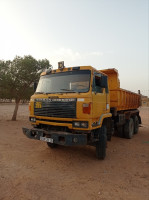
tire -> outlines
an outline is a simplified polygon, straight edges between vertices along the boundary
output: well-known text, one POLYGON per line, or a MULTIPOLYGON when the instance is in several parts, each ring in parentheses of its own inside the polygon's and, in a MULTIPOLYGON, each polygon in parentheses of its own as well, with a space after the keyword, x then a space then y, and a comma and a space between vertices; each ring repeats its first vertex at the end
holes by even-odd
POLYGON ((118 133, 117 134, 118 137, 123 138, 124 138, 124 126, 118 126, 117 129, 118 133))
POLYGON ((130 139, 133 137, 134 131, 134 121, 131 117, 129 120, 127 120, 126 124, 124 126, 124 134, 125 138, 130 139))
POLYGON ((47 142, 48 147, 52 148, 56 148, 57 146, 57 144, 53 143, 47 142))
POLYGON ((106 154, 107 137, 107 130, 105 126, 102 126, 98 131, 99 137, 99 141, 96 142, 96 157, 101 160, 103 160, 105 158, 106 154))
POLYGON ((139 120, 137 116, 138 115, 134 116, 133 121, 134 119, 134 134, 137 134, 139 129, 139 120))

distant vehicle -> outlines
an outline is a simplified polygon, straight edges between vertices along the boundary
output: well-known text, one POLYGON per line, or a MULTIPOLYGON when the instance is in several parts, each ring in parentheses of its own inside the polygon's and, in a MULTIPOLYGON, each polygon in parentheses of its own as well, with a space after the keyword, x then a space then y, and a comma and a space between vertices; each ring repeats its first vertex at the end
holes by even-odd
POLYGON ((23 128, 23 133, 29 138, 47 142, 48 146, 52 148, 56 147, 58 145, 72 146, 81 145, 91 145, 96 147, 96 155, 98 159, 104 159, 106 155, 107 140, 111 140, 111 137, 115 131, 118 136, 130 139, 132 138, 134 134, 138 133, 139 125, 141 121, 138 108, 141 102, 141 95, 120 88, 120 83, 118 77, 118 71, 114 69, 97 70, 90 66, 81 66, 64 68, 64 62, 59 62, 59 68, 56 70, 49 69, 41 73, 40 80, 33 96, 31 96, 29 107, 30 111, 29 119, 34 128, 31 129, 23 128))

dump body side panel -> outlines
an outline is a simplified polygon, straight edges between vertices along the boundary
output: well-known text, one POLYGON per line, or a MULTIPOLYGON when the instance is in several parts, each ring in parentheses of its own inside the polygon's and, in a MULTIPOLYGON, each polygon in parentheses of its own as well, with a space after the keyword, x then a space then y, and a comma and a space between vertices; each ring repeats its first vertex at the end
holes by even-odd
POLYGON ((110 107, 113 108, 111 107, 116 107, 117 109, 117 111, 123 110, 127 110, 136 109, 140 106, 141 100, 141 99, 140 95, 136 94, 126 90, 120 89, 116 89, 118 90, 110 90, 110 107))
POLYGON ((141 104, 141 95, 136 93, 130 92, 132 91, 125 90, 120 88, 120 82, 118 76, 118 71, 115 69, 105 69, 100 71, 108 75, 109 88, 110 92, 110 108, 116 108, 117 111, 124 110, 128 110, 137 109, 141 104))

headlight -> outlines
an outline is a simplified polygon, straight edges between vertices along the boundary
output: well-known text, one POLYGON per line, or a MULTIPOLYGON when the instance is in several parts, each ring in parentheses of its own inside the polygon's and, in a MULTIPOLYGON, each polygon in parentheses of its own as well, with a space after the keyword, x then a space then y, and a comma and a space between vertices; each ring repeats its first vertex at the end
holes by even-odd
POLYGON ((88 127, 88 122, 81 122, 81 127, 86 128, 88 127))
POLYGON ((83 122, 79 121, 81 122, 76 121, 78 122, 73 122, 73 127, 80 128, 88 128, 88 122, 83 122))
POLYGON ((80 127, 80 122, 73 122, 73 126, 76 127, 80 127))
POLYGON ((34 117, 30 117, 30 121, 32 122, 36 122, 36 118, 34 117))

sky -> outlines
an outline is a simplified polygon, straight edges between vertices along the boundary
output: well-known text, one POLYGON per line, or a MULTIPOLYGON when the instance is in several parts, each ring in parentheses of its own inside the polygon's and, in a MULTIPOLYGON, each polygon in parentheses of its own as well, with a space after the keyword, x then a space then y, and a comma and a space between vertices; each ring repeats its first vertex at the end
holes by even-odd
POLYGON ((140 89, 143 95, 149 95, 149 0, 0 0, 0 60, 13 60, 16 55, 20 56, 31 55, 37 59, 48 59, 56 70, 59 61, 64 61, 66 66, 83 66, 90 65, 98 69, 116 68, 119 72, 120 84, 121 88, 136 92, 140 89))

